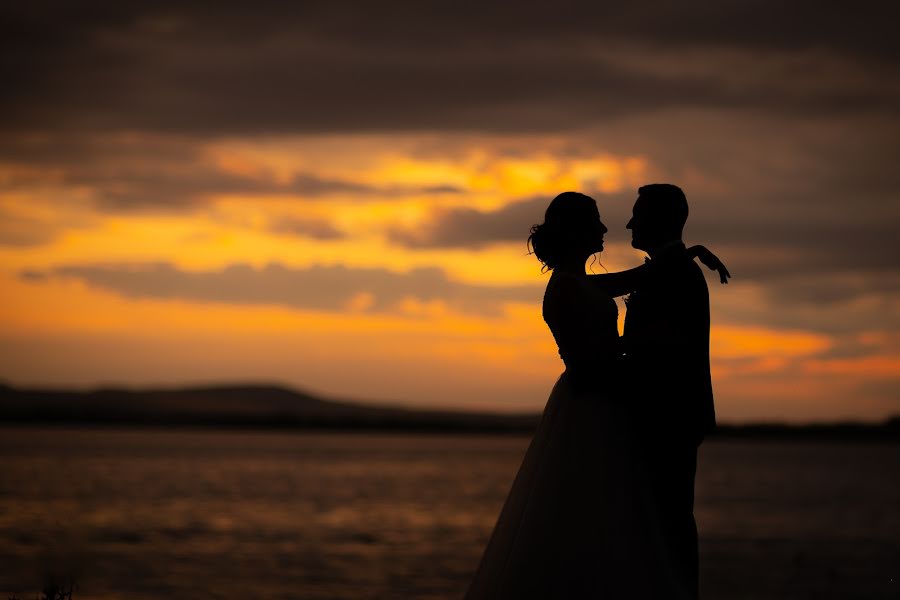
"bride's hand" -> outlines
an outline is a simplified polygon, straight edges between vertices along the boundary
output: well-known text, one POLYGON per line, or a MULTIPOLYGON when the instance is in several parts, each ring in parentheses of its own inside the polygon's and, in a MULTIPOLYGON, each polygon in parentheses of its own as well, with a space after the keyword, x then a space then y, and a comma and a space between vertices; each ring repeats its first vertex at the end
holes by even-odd
POLYGON ((701 263, 711 270, 718 272, 722 284, 727 284, 731 274, 718 257, 704 246, 700 245, 695 245, 688 249, 688 252, 691 257, 695 257, 699 259, 701 263))

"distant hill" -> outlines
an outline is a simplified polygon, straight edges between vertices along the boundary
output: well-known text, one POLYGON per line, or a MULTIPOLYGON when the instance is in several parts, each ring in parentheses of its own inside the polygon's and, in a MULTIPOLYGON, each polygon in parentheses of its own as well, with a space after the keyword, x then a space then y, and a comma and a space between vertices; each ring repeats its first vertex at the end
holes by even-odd
MULTIPOLYGON (((283 387, 260 385, 226 385, 201 387, 136 389, 108 388, 86 391, 40 389, 22 389, 0 384, 0 424, 41 424, 223 427, 289 429, 378 430, 505 433, 532 433, 541 417, 538 413, 508 414, 416 409, 327 399, 283 387)), ((842 423, 795 425, 775 423, 738 425, 722 424, 713 438, 834 440, 885 440, 900 441, 900 415, 880 424, 842 423)))
POLYGON ((852 441, 879 440, 900 442, 900 416, 894 416, 881 423, 873 424, 850 422, 820 423, 799 425, 779 423, 765 423, 734 425, 729 424, 719 425, 716 432, 712 437, 721 438, 765 439, 780 440, 833 440, 852 441))
POLYGON ((368 429, 452 431, 517 432, 533 431, 539 420, 539 414, 502 414, 412 409, 323 399, 310 394, 276 386, 250 385, 146 389, 107 388, 87 391, 20 389, 0 384, 0 423, 32 423, 191 426, 218 426, 260 428, 368 429))

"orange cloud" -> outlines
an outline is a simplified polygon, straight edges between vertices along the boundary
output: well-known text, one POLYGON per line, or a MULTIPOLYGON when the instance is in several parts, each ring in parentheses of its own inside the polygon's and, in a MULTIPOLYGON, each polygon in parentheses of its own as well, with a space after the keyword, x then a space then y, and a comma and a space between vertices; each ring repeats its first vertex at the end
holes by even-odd
POLYGON ((721 325, 712 327, 711 336, 711 354, 719 359, 730 359, 759 357, 765 359, 779 359, 800 357, 814 355, 825 351, 833 347, 834 341, 827 336, 813 332, 775 329, 762 327, 734 326, 721 325))
MULTIPOLYGON (((646 181, 649 170, 648 160, 641 156, 620 156, 607 152, 588 156, 568 157, 563 151, 563 141, 552 137, 535 138, 533 145, 519 139, 515 146, 534 149, 511 157, 503 150, 509 141, 499 136, 469 140, 448 136, 438 139, 425 135, 368 135, 265 139, 252 142, 233 140, 211 144, 204 150, 210 161, 229 173, 253 177, 268 176, 283 182, 305 173, 386 190, 383 200, 395 200, 389 190, 408 188, 434 189, 436 193, 426 194, 429 206, 460 207, 493 210, 516 198, 544 195, 550 197, 564 190, 598 189, 606 194, 635 189, 646 181), (444 147, 444 152, 421 153, 420 147, 444 147), (464 193, 445 195, 439 192, 446 188, 455 188, 464 193)), ((379 200, 377 193, 371 200, 379 200)))
POLYGON ((803 371, 810 374, 816 375, 853 376, 859 377, 896 379, 900 381, 900 356, 892 355, 890 356, 869 356, 853 358, 840 358, 803 361, 803 371))

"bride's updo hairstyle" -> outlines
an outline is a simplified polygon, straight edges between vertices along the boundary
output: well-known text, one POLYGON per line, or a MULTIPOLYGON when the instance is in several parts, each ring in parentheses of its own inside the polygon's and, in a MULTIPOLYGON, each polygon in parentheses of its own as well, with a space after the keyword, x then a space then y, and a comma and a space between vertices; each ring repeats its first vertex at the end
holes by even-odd
POLYGON ((594 199, 581 193, 568 191, 561 193, 552 200, 545 213, 544 222, 532 226, 527 242, 533 253, 543 265, 542 271, 555 269, 572 252, 575 241, 583 238, 582 229, 598 217, 598 209, 594 199))

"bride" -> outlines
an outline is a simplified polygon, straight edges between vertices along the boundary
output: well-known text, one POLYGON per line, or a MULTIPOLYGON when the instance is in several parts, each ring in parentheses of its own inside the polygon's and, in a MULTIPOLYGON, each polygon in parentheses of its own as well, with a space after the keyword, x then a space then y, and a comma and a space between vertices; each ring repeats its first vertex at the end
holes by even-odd
MULTIPOLYGON (((613 297, 633 291, 654 267, 653 262, 621 273, 586 276, 584 266, 588 257, 603 250, 604 227, 594 199, 574 191, 559 194, 548 206, 543 224, 534 226, 528 241, 544 268, 552 271, 544 296, 543 313, 566 367, 550 393, 543 415, 510 490, 466 595, 466 600, 539 599, 681 598, 654 516, 650 496, 643 478, 630 431, 626 392, 618 382, 620 352, 617 325, 618 310, 613 297)), ((725 269, 703 246, 696 246, 669 260, 688 260, 699 256, 708 267, 725 269)))

